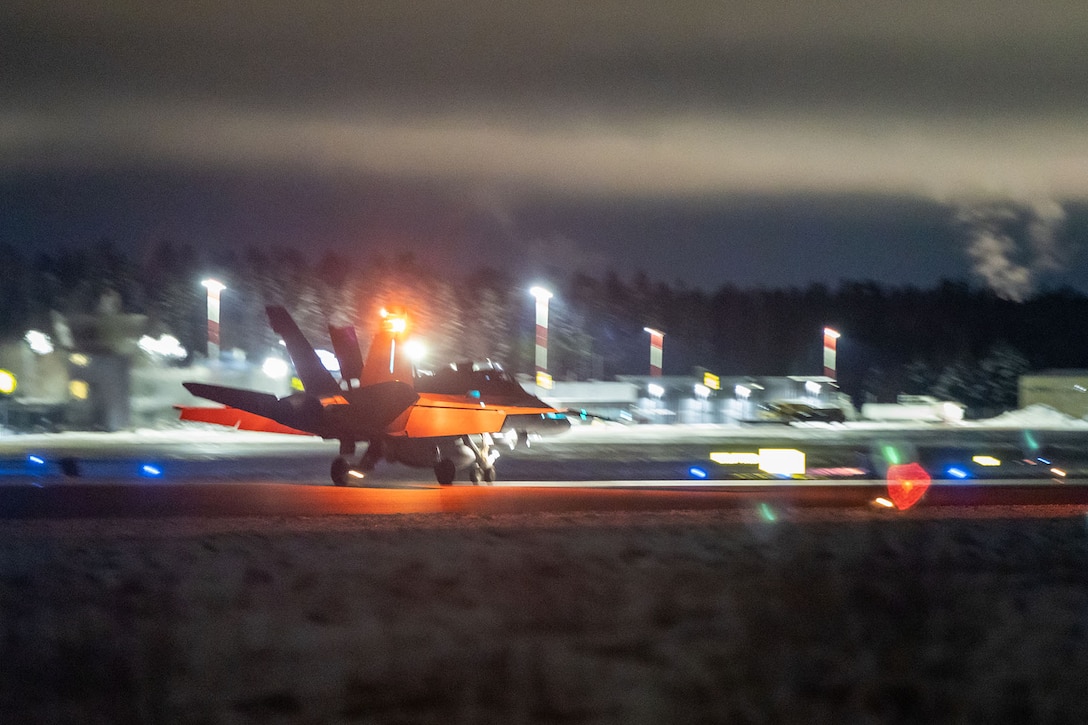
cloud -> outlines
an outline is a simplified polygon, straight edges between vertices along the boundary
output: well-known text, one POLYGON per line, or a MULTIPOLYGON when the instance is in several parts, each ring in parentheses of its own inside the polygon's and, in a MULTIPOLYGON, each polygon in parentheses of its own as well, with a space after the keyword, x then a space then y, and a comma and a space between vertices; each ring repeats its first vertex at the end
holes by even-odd
POLYGON ((95 104, 52 112, 0 110, 0 165, 22 169, 103 168, 139 163, 155 168, 184 167, 217 170, 272 168, 352 173, 456 186, 499 187, 509 196, 537 192, 578 197, 676 198, 725 193, 893 193, 941 199, 972 192, 995 196, 1063 198, 1088 196, 1088 115, 1082 123, 1049 120, 976 123, 958 121, 920 122, 849 116, 671 116, 537 122, 479 111, 471 113, 433 113, 425 118, 370 113, 344 117, 164 103, 95 104))
POLYGON ((904 193, 936 197, 982 192, 1018 198, 1088 196, 1088 73, 1088 4, 1056 0, 1017 7, 994 0, 926 0, 904 4, 858 0, 682 2, 518 3, 365 3, 323 0, 310 6, 278 0, 125 6, 100 0, 61 6, 17 0, 0 6, 0 64, 5 68, 0 126, 0 170, 141 163, 162 168, 175 164, 225 169, 275 165, 578 195, 643 197, 802 191, 904 193))

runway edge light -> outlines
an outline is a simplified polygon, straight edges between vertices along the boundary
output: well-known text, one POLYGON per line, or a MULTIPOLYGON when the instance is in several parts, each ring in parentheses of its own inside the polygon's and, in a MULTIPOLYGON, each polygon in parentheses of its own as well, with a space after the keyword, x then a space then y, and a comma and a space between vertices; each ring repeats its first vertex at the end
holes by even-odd
POLYGON ((759 470, 772 474, 783 475, 799 475, 805 473, 806 463, 805 455, 802 451, 795 449, 768 449, 760 448, 759 453, 759 470))

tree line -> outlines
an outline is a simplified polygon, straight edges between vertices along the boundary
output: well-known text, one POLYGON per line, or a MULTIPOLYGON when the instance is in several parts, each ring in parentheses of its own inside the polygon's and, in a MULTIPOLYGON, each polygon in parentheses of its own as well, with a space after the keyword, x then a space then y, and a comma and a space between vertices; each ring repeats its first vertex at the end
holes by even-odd
MULTIPOLYGON (((828 325, 840 331, 837 366, 840 387, 856 400, 892 400, 897 393, 931 394, 962 401, 981 413, 1015 406, 1017 376, 1034 369, 1088 367, 1088 338, 1080 327, 1088 312, 1088 296, 1067 288, 1046 291, 1015 303, 964 281, 944 280, 929 288, 884 285, 870 280, 781 288, 723 286, 712 292, 654 280, 643 272, 631 276, 574 274, 548 280, 555 294, 549 305, 549 368, 556 379, 603 379, 649 372, 648 326, 665 331, 664 374, 685 376, 700 368, 722 375, 814 375, 822 372, 822 329, 828 325)), ((411 254, 355 259, 332 251, 316 259, 292 247, 210 251, 163 241, 129 253, 110 243, 29 255, 9 245, 0 245, 0 340, 18 339, 29 329, 50 330, 52 313, 88 314, 108 289, 120 294, 125 312, 147 314, 150 334, 172 333, 194 356, 205 350, 206 293, 198 282, 211 275, 226 283, 221 312, 221 348, 241 351, 258 361, 278 344, 263 314, 266 304, 285 304, 314 343, 327 339, 326 324, 354 324, 365 347, 382 306, 408 310, 416 333, 426 340, 431 363, 490 357, 515 372, 532 372, 535 305, 527 290, 532 281, 510 271, 482 268, 463 274, 429 267, 411 254)))

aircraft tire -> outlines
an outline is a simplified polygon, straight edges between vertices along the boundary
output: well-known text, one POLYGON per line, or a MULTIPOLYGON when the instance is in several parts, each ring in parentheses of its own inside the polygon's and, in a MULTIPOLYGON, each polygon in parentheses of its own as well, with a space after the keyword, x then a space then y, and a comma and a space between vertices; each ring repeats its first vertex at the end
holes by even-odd
POLYGON ((480 467, 477 465, 473 465, 469 471, 469 478, 473 484, 478 485, 482 477, 480 467))
POLYGON ((435 476, 440 485, 451 485, 456 475, 456 467, 453 461, 449 459, 443 459, 434 465, 435 476))
POLYGON ((346 486, 348 483, 348 473, 351 467, 350 462, 346 457, 341 456, 334 459, 331 465, 330 472, 331 479, 336 486, 346 486))
POLYGON ((483 480, 487 483, 494 483, 497 479, 497 472, 495 466, 491 466, 483 469, 483 480))

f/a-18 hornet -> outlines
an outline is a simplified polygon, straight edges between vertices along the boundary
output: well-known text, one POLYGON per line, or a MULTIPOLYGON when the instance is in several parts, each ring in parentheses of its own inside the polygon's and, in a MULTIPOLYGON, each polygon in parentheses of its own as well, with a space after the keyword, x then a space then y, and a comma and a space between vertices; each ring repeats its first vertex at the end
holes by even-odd
POLYGON ((220 424, 240 429, 318 436, 340 442, 339 455, 330 466, 334 484, 345 485, 374 467, 380 459, 433 470, 439 484, 450 485, 460 469, 467 468, 470 481, 495 481, 496 442, 528 444, 530 436, 566 431, 571 425, 564 414, 526 391, 496 364, 462 363, 431 375, 416 375, 405 351, 407 320, 404 316, 386 315, 363 362, 355 330, 350 326, 329 328, 330 339, 341 369, 339 381, 329 372, 286 309, 274 305, 266 309, 272 329, 282 337, 304 390, 281 398, 264 392, 193 382, 182 384, 192 394, 228 407, 181 407, 181 419, 220 424), (356 462, 354 458, 358 442, 367 442, 366 451, 356 462))

